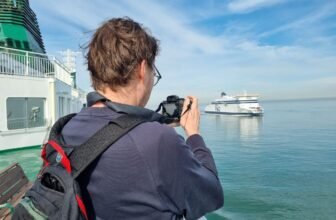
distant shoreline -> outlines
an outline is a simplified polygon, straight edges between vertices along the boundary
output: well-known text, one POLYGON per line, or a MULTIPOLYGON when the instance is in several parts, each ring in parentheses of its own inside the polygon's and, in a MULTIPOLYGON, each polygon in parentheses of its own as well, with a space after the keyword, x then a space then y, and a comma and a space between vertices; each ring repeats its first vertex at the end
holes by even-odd
POLYGON ((323 100, 332 100, 336 99, 336 95, 335 97, 322 97, 306 98, 301 98, 285 99, 268 99, 262 100, 264 99, 259 99, 260 102, 279 102, 296 101, 306 101, 323 100))
MULTIPOLYGON (((331 100, 336 100, 336 96, 334 97, 322 97, 306 98, 302 98, 284 99, 260 99, 259 97, 259 102, 263 103, 276 102, 292 102, 309 101, 314 101, 331 100)), ((201 101, 200 106, 204 106, 203 107, 209 104, 210 103, 202 102, 201 101)))

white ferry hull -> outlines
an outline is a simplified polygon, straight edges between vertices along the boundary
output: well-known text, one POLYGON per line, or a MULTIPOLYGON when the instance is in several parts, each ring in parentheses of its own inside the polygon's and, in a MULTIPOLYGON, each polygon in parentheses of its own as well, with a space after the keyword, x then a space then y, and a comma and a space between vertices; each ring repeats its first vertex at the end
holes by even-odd
POLYGON ((40 128, 35 129, 31 129, 28 131, 25 130, 19 131, 2 133, 0 139, 1 139, 0 143, 1 147, 0 146, 0 151, 7 150, 21 149, 22 148, 37 147, 42 146, 43 140, 45 140, 46 136, 49 132, 49 128, 42 127, 40 128))
POLYGON ((206 113, 217 114, 236 115, 245 115, 256 116, 263 115, 263 110, 261 109, 254 109, 242 108, 238 106, 240 105, 235 105, 225 106, 224 104, 214 105, 216 104, 211 104, 206 107, 205 110, 206 113))

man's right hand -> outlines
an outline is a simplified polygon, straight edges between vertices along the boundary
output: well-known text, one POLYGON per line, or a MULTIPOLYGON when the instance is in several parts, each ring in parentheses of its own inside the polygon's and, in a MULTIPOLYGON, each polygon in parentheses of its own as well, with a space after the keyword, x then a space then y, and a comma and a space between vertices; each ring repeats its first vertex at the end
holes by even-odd
POLYGON ((189 137, 195 134, 199 134, 200 114, 200 112, 198 104, 198 100, 196 97, 192 96, 188 96, 187 98, 186 96, 184 103, 182 113, 184 113, 181 118, 180 120, 180 124, 185 131, 187 136, 188 137, 189 137), (192 103, 191 108, 186 112, 188 106, 191 100, 192 103))

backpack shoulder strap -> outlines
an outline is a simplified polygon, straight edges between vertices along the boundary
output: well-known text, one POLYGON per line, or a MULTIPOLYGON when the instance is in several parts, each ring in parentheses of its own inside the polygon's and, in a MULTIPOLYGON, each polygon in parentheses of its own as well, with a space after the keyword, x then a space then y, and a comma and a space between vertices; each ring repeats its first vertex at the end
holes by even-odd
POLYGON ((67 122, 68 122, 77 114, 75 113, 71 114, 69 114, 58 119, 52 127, 50 131, 49 138, 49 140, 55 140, 59 139, 60 136, 63 128, 67 122))
POLYGON ((54 124, 50 130, 49 135, 48 142, 43 144, 43 146, 41 152, 41 156, 44 162, 44 166, 45 165, 49 164, 50 158, 49 158, 54 150, 55 149, 47 147, 51 140, 55 140, 59 143, 62 143, 62 138, 61 134, 62 130, 66 123, 70 121, 76 114, 74 112, 73 114, 69 114, 58 119, 54 124))
POLYGON ((123 115, 112 121, 97 132, 91 137, 85 143, 81 145, 76 147, 69 157, 71 162, 71 166, 73 171, 73 177, 76 178, 98 157, 110 146, 120 138, 127 133, 132 129, 138 125, 148 120, 137 117, 130 115, 123 115))

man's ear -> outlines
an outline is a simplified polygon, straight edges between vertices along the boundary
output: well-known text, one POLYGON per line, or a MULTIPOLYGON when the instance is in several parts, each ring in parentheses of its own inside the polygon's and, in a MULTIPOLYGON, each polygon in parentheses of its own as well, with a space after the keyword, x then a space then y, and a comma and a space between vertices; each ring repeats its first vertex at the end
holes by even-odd
POLYGON ((140 80, 143 81, 145 77, 146 72, 146 68, 147 64, 146 60, 142 60, 140 64, 140 67, 137 75, 140 80))

